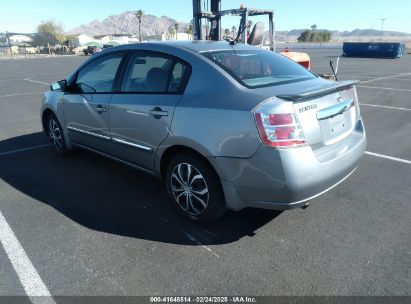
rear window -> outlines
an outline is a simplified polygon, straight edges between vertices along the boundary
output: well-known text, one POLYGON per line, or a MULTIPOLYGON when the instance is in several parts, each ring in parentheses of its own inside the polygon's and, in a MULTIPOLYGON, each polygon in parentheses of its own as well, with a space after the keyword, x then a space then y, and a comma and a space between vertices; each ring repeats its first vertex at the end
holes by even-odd
POLYGON ((315 75, 298 64, 282 56, 269 51, 262 51, 256 50, 244 51, 224 50, 226 51, 205 52, 201 54, 206 57, 221 67, 234 77, 239 82, 249 88, 254 88, 278 85, 287 83, 296 82, 312 79, 317 77, 315 75))

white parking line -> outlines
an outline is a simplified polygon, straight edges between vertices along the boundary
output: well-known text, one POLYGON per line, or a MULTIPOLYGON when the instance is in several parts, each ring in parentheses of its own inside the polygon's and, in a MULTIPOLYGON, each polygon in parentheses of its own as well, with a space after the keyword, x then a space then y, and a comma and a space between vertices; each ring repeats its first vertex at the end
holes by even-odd
POLYGON ((23 81, 26 79, 20 79, 22 78, 16 79, 11 78, 9 79, 0 79, 0 82, 13 81, 23 81))
POLYGON ((46 85, 49 85, 49 83, 47 83, 43 82, 30 79, 26 78, 28 79, 23 79, 23 80, 32 82, 46 85))
POLYGON ((208 251, 218 258, 220 257, 219 255, 215 253, 215 252, 205 245, 203 244, 199 241, 193 236, 187 232, 181 229, 182 233, 186 235, 188 239, 197 244, 201 246, 208 251))
POLYGON ((41 148, 50 146, 50 144, 44 144, 42 145, 32 146, 30 147, 18 149, 4 152, 0 152, 0 156, 3 156, 18 153, 32 150, 41 148))
POLYGON ((411 111, 411 109, 407 108, 394 107, 390 106, 376 105, 372 104, 368 104, 360 103, 360 106, 366 106, 375 107, 391 109, 400 110, 411 111))
POLYGON ((390 76, 382 77, 377 78, 364 81, 361 81, 361 83, 366 83, 374 81, 376 81, 380 80, 393 78, 401 76, 411 75, 411 73, 406 73, 402 74, 399 74, 390 76))
POLYGON ((44 92, 44 91, 42 92, 37 92, 21 93, 16 94, 4 95, 0 95, 0 98, 4 98, 18 96, 28 95, 43 94, 44 92))
POLYGON ((55 303, 49 291, 40 277, 27 255, 23 248, 14 234, 11 228, 8 224, 2 213, 0 211, 0 241, 24 289, 28 297, 34 297, 29 299, 34 303, 38 302, 47 303, 55 303), (49 297, 46 299, 33 298, 35 297, 49 297))
POLYGON ((372 152, 366 151, 365 154, 376 157, 387 159, 403 163, 410 164, 411 164, 411 161, 399 158, 389 156, 381 154, 374 153, 372 152))
POLYGON ((378 89, 387 90, 400 91, 404 91, 411 92, 411 89, 402 89, 394 88, 380 87, 366 86, 358 85, 355 87, 365 88, 378 89))

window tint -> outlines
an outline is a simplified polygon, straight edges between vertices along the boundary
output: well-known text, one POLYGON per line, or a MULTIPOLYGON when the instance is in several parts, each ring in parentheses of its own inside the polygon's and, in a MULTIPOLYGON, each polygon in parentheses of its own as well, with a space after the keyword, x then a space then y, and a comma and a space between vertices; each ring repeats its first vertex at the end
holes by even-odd
POLYGON ((116 74, 122 59, 124 53, 116 53, 96 60, 88 65, 79 72, 77 78, 76 85, 79 90, 84 93, 95 93, 111 92, 116 74))
POLYGON ((178 62, 173 58, 160 54, 141 54, 136 53, 132 58, 130 65, 121 88, 122 92, 145 93, 173 93, 178 92, 187 69, 182 63, 178 62))
POLYGON ((202 54, 224 69, 242 84, 251 88, 276 85, 293 82, 301 81, 317 77, 310 72, 298 64, 280 55, 267 51, 222 51, 218 52, 208 52, 202 54))

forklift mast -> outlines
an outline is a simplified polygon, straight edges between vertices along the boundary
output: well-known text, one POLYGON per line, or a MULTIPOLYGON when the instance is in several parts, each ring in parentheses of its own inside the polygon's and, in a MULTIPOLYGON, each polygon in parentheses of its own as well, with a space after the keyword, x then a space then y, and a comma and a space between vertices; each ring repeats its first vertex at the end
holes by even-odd
POLYGON ((273 52, 275 50, 274 29, 274 12, 269 10, 261 10, 244 8, 227 10, 221 11, 221 0, 193 0, 193 32, 194 40, 214 40, 218 41, 222 40, 221 33, 221 17, 229 15, 234 16, 240 16, 241 20, 238 28, 238 32, 235 38, 235 42, 247 43, 246 31, 247 29, 249 16, 255 16, 268 15, 269 19, 269 34, 268 36, 270 48, 273 52), (207 26, 210 25, 210 31, 204 35, 203 30, 203 20, 205 20, 207 26))
MULTIPOLYGON (((221 0, 193 0, 193 6, 194 38, 196 40, 203 40, 207 37, 203 37, 202 28, 202 19, 208 19, 209 21, 211 15, 217 15, 221 10, 221 0), (202 2, 205 5, 202 9, 202 2)), ((221 16, 217 16, 213 21, 217 29, 218 36, 220 36, 221 29, 221 16)), ((220 40, 220 37, 219 38, 214 40, 220 40)))

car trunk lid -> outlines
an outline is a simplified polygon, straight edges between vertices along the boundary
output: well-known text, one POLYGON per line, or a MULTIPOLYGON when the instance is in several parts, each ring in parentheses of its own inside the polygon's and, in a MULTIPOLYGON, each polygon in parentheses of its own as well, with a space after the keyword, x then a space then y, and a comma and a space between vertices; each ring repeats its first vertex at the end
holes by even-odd
POLYGON ((326 146, 335 144, 346 137, 352 132, 359 117, 359 112, 355 87, 356 82, 350 81, 336 83, 330 83, 329 85, 312 90, 304 91, 296 94, 288 95, 279 95, 278 98, 284 99, 293 102, 293 106, 304 133, 307 144, 311 145, 326 146))

